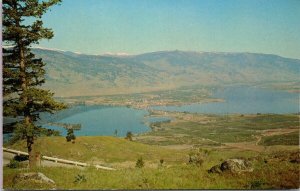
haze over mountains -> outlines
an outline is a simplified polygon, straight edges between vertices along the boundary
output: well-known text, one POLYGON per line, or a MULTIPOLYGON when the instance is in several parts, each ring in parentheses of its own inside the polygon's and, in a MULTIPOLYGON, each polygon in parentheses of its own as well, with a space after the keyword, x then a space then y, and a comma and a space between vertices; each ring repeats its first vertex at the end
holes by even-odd
POLYGON ((243 83, 247 84, 251 83, 282 82, 299 82, 300 66, 300 60, 285 58, 279 56, 267 54, 245 53, 230 53, 198 52, 176 51, 162 51, 129 56, 125 55, 87 55, 64 51, 37 48, 33 50, 37 57, 41 57, 47 63, 46 68, 47 73, 45 86, 55 92, 57 96, 71 96, 102 95, 126 93, 134 93, 177 88, 183 86, 196 85, 218 85, 234 83, 243 83))

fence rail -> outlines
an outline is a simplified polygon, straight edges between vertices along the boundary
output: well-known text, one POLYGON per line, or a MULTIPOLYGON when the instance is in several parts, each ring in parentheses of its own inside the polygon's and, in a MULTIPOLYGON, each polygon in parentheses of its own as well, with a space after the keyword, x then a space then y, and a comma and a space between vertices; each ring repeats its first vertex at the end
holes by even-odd
POLYGON ((5 148, 3 148, 3 151, 15 154, 20 155, 28 155, 28 153, 24 152, 11 149, 5 148))
MULTIPOLYGON (((97 169, 112 170, 116 170, 116 169, 99 165, 92 165, 85 163, 63 159, 57 158, 56 157, 42 156, 42 159, 55 162, 56 163, 61 163, 84 167, 93 166, 97 169)), ((28 157, 28 153, 26 152, 16 150, 5 148, 3 146, 3 152, 7 152, 19 155, 27 155, 28 157)))

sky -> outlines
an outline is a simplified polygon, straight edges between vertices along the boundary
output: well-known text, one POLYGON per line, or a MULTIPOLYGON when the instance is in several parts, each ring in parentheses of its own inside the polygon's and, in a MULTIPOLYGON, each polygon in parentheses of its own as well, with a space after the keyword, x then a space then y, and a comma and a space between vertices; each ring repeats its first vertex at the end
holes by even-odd
POLYGON ((39 46, 49 48, 66 50, 88 54, 120 53, 137 54, 148 52, 171 50, 222 52, 249 52, 275 54, 286 57, 300 59, 300 0, 63 0, 60 6, 55 6, 43 16, 44 25, 53 29, 55 35, 53 39, 41 41, 39 46))

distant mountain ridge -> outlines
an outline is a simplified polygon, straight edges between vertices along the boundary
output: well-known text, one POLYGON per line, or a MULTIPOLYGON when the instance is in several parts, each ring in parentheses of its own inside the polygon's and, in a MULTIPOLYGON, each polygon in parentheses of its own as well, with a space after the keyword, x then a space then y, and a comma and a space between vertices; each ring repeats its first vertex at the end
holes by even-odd
POLYGON ((296 59, 285 58, 275 55, 268 54, 248 53, 197 52, 187 51, 163 51, 140 54, 141 55, 90 55, 82 54, 66 51, 41 49, 41 48, 32 49, 37 57, 41 57, 47 63, 46 68, 47 74, 46 76, 47 82, 45 86, 55 92, 57 96, 73 96, 96 95, 131 93, 177 88, 182 86, 197 85, 218 85, 234 83, 246 83, 281 82, 299 82, 300 66, 300 60, 296 59))

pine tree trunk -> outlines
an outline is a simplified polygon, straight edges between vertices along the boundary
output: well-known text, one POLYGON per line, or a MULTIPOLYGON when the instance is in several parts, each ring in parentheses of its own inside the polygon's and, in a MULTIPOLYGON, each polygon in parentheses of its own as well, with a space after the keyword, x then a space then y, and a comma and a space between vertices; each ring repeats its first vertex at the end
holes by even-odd
POLYGON ((33 137, 31 136, 27 136, 27 146, 29 157, 29 168, 33 168, 37 166, 36 157, 34 149, 34 145, 33 142, 34 144, 33 137))
MULTIPOLYGON (((24 52, 24 48, 20 39, 18 44, 20 51, 20 71, 21 87, 23 94, 21 95, 21 99, 24 105, 25 105, 24 114, 24 124, 25 128, 32 128, 30 127, 31 125, 30 114, 27 108, 28 98, 26 94, 27 89, 26 74, 25 56, 24 52)), ((28 135, 28 131, 26 136, 27 146, 29 157, 29 168, 32 168, 36 166, 35 153, 33 147, 34 140, 33 135, 28 135)))

